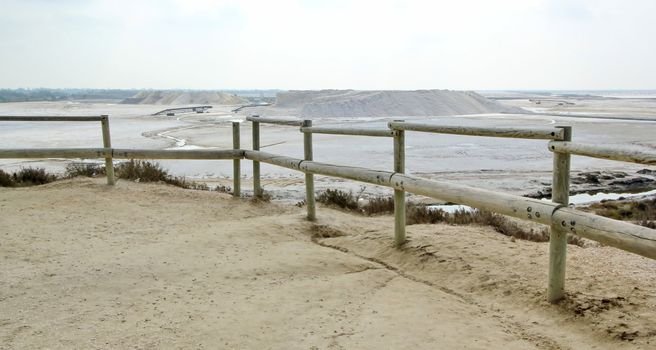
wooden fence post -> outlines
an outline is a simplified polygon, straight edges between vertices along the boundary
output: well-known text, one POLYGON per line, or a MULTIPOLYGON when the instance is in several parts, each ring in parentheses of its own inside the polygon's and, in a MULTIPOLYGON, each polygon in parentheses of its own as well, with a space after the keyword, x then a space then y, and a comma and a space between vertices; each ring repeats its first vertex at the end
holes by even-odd
MULTIPOLYGON (((560 223, 552 222, 550 229, 549 273, 548 282, 548 301, 551 303, 556 303, 564 297, 564 287, 566 271, 567 231, 560 223)), ((569 194, 570 154, 554 152, 553 169, 552 196, 552 202, 564 205, 569 205, 569 194)), ((571 126, 563 126, 558 128, 564 129, 564 141, 571 141, 572 137, 572 130, 571 126)))
MULTIPOLYGON (((233 197, 240 197, 241 193, 240 192, 240 176, 241 178, 240 159, 233 159, 233 197)), ((232 122, 233 142, 233 149, 237 150, 240 149, 240 122, 232 122)))
MULTIPOLYGON (((406 240, 406 231, 405 227, 406 219, 405 215, 406 210, 405 197, 405 191, 396 189, 394 191, 394 202, 395 224, 395 246, 402 246, 406 240)), ((405 173, 405 131, 401 130, 394 130, 394 172, 399 173, 405 173)))
MULTIPOLYGON (((314 188, 314 175, 310 173, 305 173, 306 195, 307 219, 312 221, 316 220, 316 208, 314 188)), ((313 156, 312 133, 308 132, 303 133, 304 137, 304 160, 313 161, 313 156)), ((312 127, 312 120, 304 120, 302 126, 303 127, 312 127)))
MULTIPOLYGON (((111 148, 111 141, 109 125, 109 115, 101 115, 101 123, 103 139, 103 148, 111 148)), ((115 178, 112 155, 104 159, 106 164, 105 168, 107 179, 107 184, 111 186, 115 185, 115 178)))
MULTIPOLYGON (((262 197, 262 191, 260 179, 260 162, 253 160, 253 189, 254 197, 258 198, 262 197)), ((260 123, 255 121, 251 123, 252 125, 252 149, 256 151, 260 151, 260 123)))

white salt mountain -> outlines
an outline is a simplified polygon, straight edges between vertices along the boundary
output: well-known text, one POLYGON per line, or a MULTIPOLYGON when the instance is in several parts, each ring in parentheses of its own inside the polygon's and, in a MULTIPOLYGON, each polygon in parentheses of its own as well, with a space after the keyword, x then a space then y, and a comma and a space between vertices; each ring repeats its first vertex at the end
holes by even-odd
POLYGON ((356 90, 331 90, 309 91, 292 90, 285 92, 278 93, 276 103, 271 106, 263 107, 246 108, 242 111, 247 114, 274 115, 287 115, 305 118, 326 117, 382 117, 405 116, 436 116, 493 113, 530 113, 520 108, 506 106, 470 91, 432 90, 417 90, 413 91, 385 90, 360 91, 356 90))
POLYGON ((164 91, 150 90, 148 91, 142 91, 130 98, 125 99, 120 103, 127 104, 142 104, 165 105, 190 105, 195 104, 218 105, 237 105, 246 104, 247 100, 232 94, 216 91, 164 91))

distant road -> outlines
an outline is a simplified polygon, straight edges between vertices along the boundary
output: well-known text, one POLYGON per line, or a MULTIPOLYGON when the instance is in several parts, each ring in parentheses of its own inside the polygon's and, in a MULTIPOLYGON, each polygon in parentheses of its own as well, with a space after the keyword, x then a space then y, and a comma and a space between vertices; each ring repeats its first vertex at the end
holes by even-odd
POLYGON ((238 112, 244 108, 251 107, 256 107, 269 106, 272 104, 270 103, 261 103, 257 104, 251 104, 243 105, 231 111, 234 113, 238 112))
POLYGON ((203 113, 209 109, 213 107, 209 105, 204 105, 202 106, 195 106, 187 107, 173 108, 165 109, 161 111, 157 112, 151 115, 162 115, 170 113, 188 113, 192 112, 203 113))

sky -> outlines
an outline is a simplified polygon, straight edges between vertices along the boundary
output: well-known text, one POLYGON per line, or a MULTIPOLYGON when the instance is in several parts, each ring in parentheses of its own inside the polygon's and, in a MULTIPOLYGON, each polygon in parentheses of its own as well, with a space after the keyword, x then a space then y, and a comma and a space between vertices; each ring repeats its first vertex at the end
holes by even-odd
POLYGON ((0 88, 97 88, 216 89, 426 89, 504 90, 559 89, 565 90, 656 89, 656 0, 650 0, 404 0, 269 0, 0 0, 0 88))

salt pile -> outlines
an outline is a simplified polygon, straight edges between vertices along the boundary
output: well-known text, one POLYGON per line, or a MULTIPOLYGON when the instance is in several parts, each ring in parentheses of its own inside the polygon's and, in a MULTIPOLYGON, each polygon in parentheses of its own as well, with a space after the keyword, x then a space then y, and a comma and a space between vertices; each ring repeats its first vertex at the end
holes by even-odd
POLYGON ((506 106, 471 91, 432 90, 399 91, 395 90, 360 91, 356 90, 331 90, 309 91, 292 90, 292 91, 278 93, 276 103, 268 107, 259 107, 243 109, 245 113, 267 115, 290 115, 307 118, 324 117, 381 117, 404 116, 433 116, 456 115, 491 113, 528 113, 521 108, 506 106))
POLYGON ((127 104, 143 104, 166 105, 185 105, 196 104, 219 105, 238 105, 248 103, 245 99, 232 94, 216 91, 141 91, 132 97, 124 100, 120 103, 127 104))

